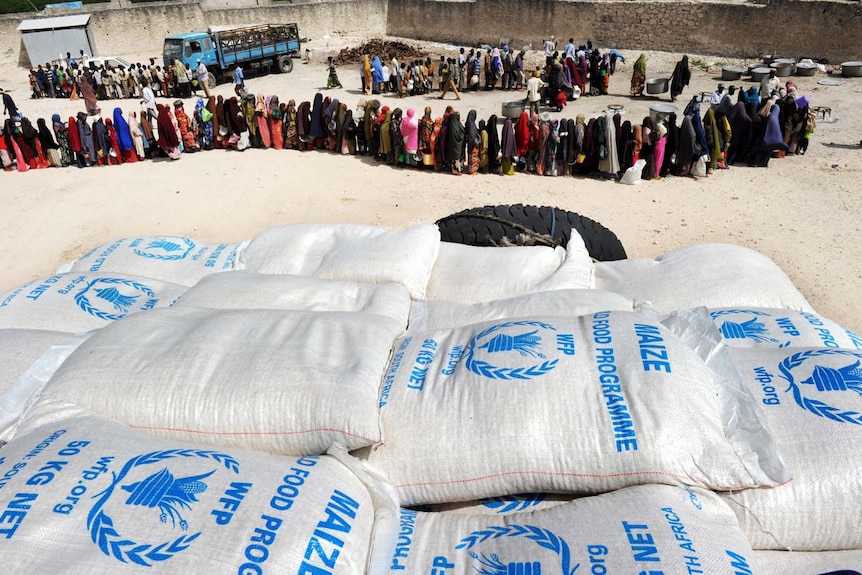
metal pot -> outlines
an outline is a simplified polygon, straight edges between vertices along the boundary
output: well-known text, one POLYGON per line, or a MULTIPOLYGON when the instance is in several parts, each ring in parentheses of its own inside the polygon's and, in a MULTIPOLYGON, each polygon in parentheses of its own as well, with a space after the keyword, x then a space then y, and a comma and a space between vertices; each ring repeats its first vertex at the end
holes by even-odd
POLYGON ((669 89, 669 78, 657 78, 646 81, 646 92, 649 94, 659 94, 667 92, 669 89))
POLYGON ((773 68, 765 67, 759 67, 751 70, 751 80, 755 82, 759 82, 768 77, 770 72, 773 68))
POLYGON ((862 77, 862 61, 851 61, 842 63, 842 75, 845 77, 862 77))
POLYGON ((789 64, 791 67, 791 74, 795 74, 796 70, 797 60, 793 58, 781 58, 776 60, 772 63, 777 64, 789 64))
POLYGON ((776 61, 771 64, 770 67, 776 70, 776 76, 781 77, 787 77, 791 75, 793 70, 793 65, 789 63, 780 63, 776 61))
POLYGON ((677 106, 669 104, 655 104, 651 106, 649 114, 654 124, 660 121, 667 122, 671 113, 676 113, 678 110, 677 106))
POLYGON ((739 80, 742 76, 745 71, 743 68, 735 66, 726 66, 722 68, 722 73, 721 78, 728 81, 739 80))
POLYGON ((818 68, 817 64, 801 63, 796 64, 796 75, 801 76, 813 76, 817 73, 818 68))
POLYGON ((514 101, 502 102, 502 115, 507 118, 514 119, 518 119, 525 109, 525 105, 524 100, 518 100, 514 101))

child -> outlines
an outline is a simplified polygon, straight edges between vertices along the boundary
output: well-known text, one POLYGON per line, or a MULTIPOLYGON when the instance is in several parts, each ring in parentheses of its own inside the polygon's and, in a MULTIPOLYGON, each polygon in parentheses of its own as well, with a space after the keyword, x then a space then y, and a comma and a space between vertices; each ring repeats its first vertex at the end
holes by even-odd
POLYGON ((342 86, 338 78, 334 61, 333 56, 328 56, 329 73, 327 81, 327 88, 331 88, 335 87, 342 88, 342 86))

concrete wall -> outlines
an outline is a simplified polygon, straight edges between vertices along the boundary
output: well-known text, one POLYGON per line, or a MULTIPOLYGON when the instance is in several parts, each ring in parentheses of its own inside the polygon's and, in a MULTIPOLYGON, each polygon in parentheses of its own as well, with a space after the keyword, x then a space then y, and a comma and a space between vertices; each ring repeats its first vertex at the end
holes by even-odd
POLYGON ((824 57, 835 63, 862 59, 862 6, 858 3, 822 1, 772 0, 763 4, 684 1, 633 2, 629 1, 531 0, 389 0, 387 29, 389 34, 472 46, 480 42, 495 44, 508 36, 511 45, 519 47, 528 43, 539 49, 545 34, 555 34, 559 42, 573 36, 579 43, 591 39, 597 46, 721 55, 729 57, 756 57, 763 54, 781 54, 791 57, 824 57))

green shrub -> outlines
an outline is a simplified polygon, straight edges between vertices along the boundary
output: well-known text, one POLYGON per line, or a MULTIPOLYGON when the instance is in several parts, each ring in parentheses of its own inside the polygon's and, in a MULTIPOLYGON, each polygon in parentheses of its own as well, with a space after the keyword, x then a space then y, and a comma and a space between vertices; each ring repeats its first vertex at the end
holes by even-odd
MULTIPOLYGON (((61 0, 2 0, 0 3, 0 13, 37 12, 43 10, 46 4, 55 3, 61 0)), ((110 2, 110 0, 83 0, 83 4, 90 4, 110 2)))

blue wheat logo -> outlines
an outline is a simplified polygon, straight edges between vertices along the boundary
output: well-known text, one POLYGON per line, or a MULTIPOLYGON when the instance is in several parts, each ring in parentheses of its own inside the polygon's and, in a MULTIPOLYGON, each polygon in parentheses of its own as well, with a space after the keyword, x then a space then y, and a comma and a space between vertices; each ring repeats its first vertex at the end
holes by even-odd
POLYGON ((539 548, 556 553, 560 562, 560 575, 574 575, 580 567, 579 563, 572 565, 571 550, 566 541, 549 530, 529 525, 510 525, 506 526, 492 526, 482 530, 475 531, 460 541, 456 548, 466 550, 474 561, 473 569, 477 575, 542 575, 542 562, 533 560, 508 562, 504 560, 496 553, 478 553, 472 549, 487 542, 507 538, 525 538, 537 544, 539 548))
POLYGON ((167 261, 180 260, 186 258, 191 251, 195 248, 195 242, 188 238, 180 237, 165 236, 151 239, 144 249, 134 248, 133 251, 136 255, 146 258, 167 261))
POLYGON ((524 494, 520 495, 516 495, 488 498, 481 500, 481 504, 486 508, 494 510, 496 513, 501 514, 523 511, 536 506, 543 502, 546 498, 546 494, 524 494))
POLYGON ((753 317, 747 321, 739 323, 728 320, 722 323, 719 329, 722 336, 726 339, 750 339, 759 343, 778 343, 778 340, 769 336, 767 327, 755 317, 753 317))
POLYGON ((94 497, 97 501, 87 516, 87 524, 92 540, 104 554, 123 563, 133 563, 146 567, 168 560, 186 549, 201 535, 200 531, 188 533, 191 524, 187 517, 193 505, 199 502, 198 496, 209 489, 206 481, 217 469, 196 475, 177 477, 164 465, 167 461, 182 459, 188 460, 203 459, 216 463, 234 474, 239 474, 239 462, 230 455, 210 450, 179 449, 152 452, 135 457, 128 461, 118 473, 113 473, 110 485, 94 497), (166 525, 170 519, 170 529, 180 528, 181 535, 159 543, 133 541, 119 532, 121 528, 109 514, 110 503, 115 491, 127 493, 124 504, 133 508, 138 507, 148 510, 158 510, 158 521, 166 525), (159 465, 160 469, 135 482, 126 482, 128 476, 140 468, 159 465))
POLYGON ((126 501, 127 505, 157 508, 161 511, 159 516, 160 522, 165 523, 170 518, 172 526, 176 527, 178 519, 181 530, 186 531, 189 523, 180 514, 180 509, 191 509, 191 504, 199 502, 196 495, 205 492, 208 486, 202 481, 213 474, 215 470, 197 476, 182 478, 175 478, 166 467, 145 479, 128 486, 123 486, 122 489, 130 493, 126 501))
POLYGON ((472 338, 465 353, 465 367, 475 373, 490 379, 509 380, 526 380, 542 376, 555 368, 559 361, 558 359, 549 359, 543 351, 543 336, 538 335, 541 330, 555 334, 557 329, 546 323, 535 321, 515 321, 495 325, 481 332, 472 338), (497 363, 511 361, 521 362, 521 358, 532 358, 544 361, 528 366, 511 367, 494 365, 497 363), (480 354, 489 359, 483 359, 476 356, 480 354), (490 363, 493 358, 494 364, 490 363))
POLYGON ((149 309, 158 302, 155 292, 147 286, 139 282, 118 278, 100 278, 91 282, 81 289, 75 296, 75 302, 82 310, 95 317, 108 321, 114 321, 124 317, 136 309, 149 309))
POLYGON ((860 403, 859 399, 862 395, 862 353, 848 350, 826 349, 816 349, 796 353, 784 359, 779 365, 780 376, 790 384, 787 391, 791 392, 797 404, 804 409, 816 415, 839 422, 862 425, 862 415, 857 410, 837 408, 834 404, 860 403), (807 377, 799 379, 793 374, 814 363, 813 367, 803 372, 807 377))

